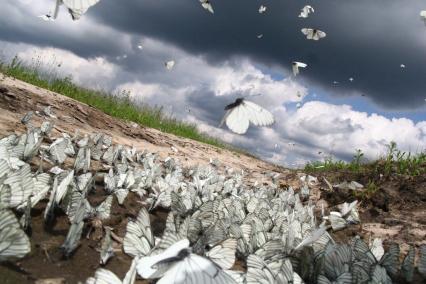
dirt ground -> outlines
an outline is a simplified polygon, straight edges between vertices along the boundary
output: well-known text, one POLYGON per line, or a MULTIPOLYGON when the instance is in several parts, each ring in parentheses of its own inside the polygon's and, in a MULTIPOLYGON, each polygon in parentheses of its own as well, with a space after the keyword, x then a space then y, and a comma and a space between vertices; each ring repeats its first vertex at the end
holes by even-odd
MULTIPOLYGON (((19 121, 29 111, 41 110, 49 104, 58 118, 52 136, 56 137, 61 132, 74 133, 77 129, 82 133, 102 132, 111 135, 115 143, 136 147, 138 151, 145 150, 158 153, 163 158, 170 156, 176 158, 185 166, 208 163, 211 156, 221 161, 221 169, 228 167, 243 169, 247 173, 246 182, 266 182, 265 172, 273 171, 281 173, 280 183, 283 188, 290 186, 297 188, 301 185, 299 178, 301 171, 285 169, 245 155, 218 148, 141 126, 134 127, 132 123, 113 118, 87 105, 57 94, 8 77, 3 77, 0 73, 0 138, 13 133, 22 134, 26 129, 19 121), (172 150, 171 145, 178 149, 177 153, 172 150)), ((381 180, 377 177, 365 176, 356 176, 349 173, 339 172, 317 175, 319 183, 312 188, 312 198, 314 202, 322 202, 328 210, 340 203, 355 199, 353 192, 342 190, 327 191, 327 186, 322 182, 322 175, 335 183, 346 180, 355 180, 365 185, 372 178, 377 180, 378 189, 370 198, 361 200, 360 212, 362 224, 334 234, 335 239, 345 241, 357 233, 366 238, 375 237, 383 238, 385 242, 393 241, 399 243, 402 251, 406 251, 409 244, 419 245, 426 242, 426 176, 389 178, 381 180)), ((73 256, 68 259, 63 258, 60 249, 69 227, 68 218, 64 215, 60 215, 52 229, 46 230, 43 225, 43 214, 46 203, 41 201, 32 212, 32 233, 31 238, 32 252, 20 261, 0 264, 0 283, 75 283, 82 282, 99 268, 99 232, 94 231, 86 238, 90 226, 86 226, 83 240, 73 256)), ((114 229, 114 234, 123 238, 128 218, 134 218, 142 205, 130 193, 123 206, 119 206, 114 199, 111 218, 108 222, 114 229)), ((116 254, 105 267, 123 278, 130 265, 131 258, 121 252, 119 243, 116 254)), ((163 231, 167 211, 157 210, 150 215, 155 234, 159 234, 163 231)), ((88 197, 93 206, 104 200, 101 180, 96 186, 97 190, 88 197)), ((34 116, 35 124, 41 123, 42 117, 34 116)), ((34 158, 32 167, 37 168, 39 163, 34 158)), ((93 170, 100 166, 93 163, 93 170)), ((138 280, 136 283, 147 283, 138 280)))

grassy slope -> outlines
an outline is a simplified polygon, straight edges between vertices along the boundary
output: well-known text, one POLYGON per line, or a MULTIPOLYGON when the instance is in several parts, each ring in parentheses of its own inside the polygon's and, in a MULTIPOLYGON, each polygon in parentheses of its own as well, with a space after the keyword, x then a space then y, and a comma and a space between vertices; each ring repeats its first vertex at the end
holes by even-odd
POLYGON ((0 63, 0 72, 31 84, 66 96, 96 108, 114 117, 137 123, 141 125, 157 129, 163 132, 174 134, 178 136, 187 138, 222 148, 231 149, 238 152, 243 152, 219 140, 200 132, 195 125, 180 121, 165 114, 160 107, 153 107, 146 105, 134 105, 129 98, 129 93, 123 92, 119 94, 113 94, 81 87, 72 82, 71 77, 61 78, 53 72, 42 71, 41 64, 24 65, 16 56, 13 61, 9 64, 0 63))

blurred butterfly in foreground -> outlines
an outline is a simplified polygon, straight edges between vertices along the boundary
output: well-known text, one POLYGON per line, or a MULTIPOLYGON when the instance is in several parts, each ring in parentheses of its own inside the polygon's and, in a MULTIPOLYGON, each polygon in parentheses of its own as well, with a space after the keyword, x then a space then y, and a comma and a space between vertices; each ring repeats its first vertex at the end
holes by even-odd
POLYGON ((274 117, 270 112, 256 104, 252 102, 246 100, 242 98, 237 98, 235 102, 226 106, 225 108, 226 112, 219 126, 220 128, 225 122, 230 130, 238 134, 243 134, 247 131, 250 122, 256 126, 268 126, 274 123, 274 117))
POLYGON ((57 0, 56 3, 55 10, 53 15, 47 14, 48 15, 38 16, 41 18, 46 21, 55 21, 58 15, 60 5, 64 4, 68 10, 68 11, 71 15, 73 20, 78 20, 85 13, 86 13, 89 8, 94 5, 98 3, 100 0, 57 0))

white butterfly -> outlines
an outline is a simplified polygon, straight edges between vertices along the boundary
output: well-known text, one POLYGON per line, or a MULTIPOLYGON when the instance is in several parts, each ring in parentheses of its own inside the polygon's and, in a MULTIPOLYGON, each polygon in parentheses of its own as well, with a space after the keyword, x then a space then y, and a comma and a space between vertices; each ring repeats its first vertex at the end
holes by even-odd
POLYGON ((421 18, 424 22, 426 25, 426 10, 422 10, 420 13, 420 16, 421 18))
POLYGON ((202 7, 208 11, 213 14, 214 12, 213 8, 210 2, 211 1, 205 0, 200 0, 202 7))
POLYGON ((354 80, 353 76, 352 78, 351 76, 349 79, 350 82, 353 82, 354 80))
POLYGON ((309 15, 309 14, 314 12, 314 10, 312 6, 308 5, 304 6, 301 10, 301 14, 300 12, 299 17, 303 18, 307 18, 309 15))
POLYGON ((123 249, 125 253, 133 257, 144 255, 148 254, 154 246, 154 237, 151 228, 150 222, 149 215, 146 209, 142 207, 135 221, 129 221, 127 225, 126 232, 123 243, 123 249))
POLYGON ((87 12, 88 9, 98 3, 101 0, 57 0, 56 2, 54 14, 50 15, 40 16, 43 20, 52 21, 53 21, 57 18, 59 11, 59 9, 60 5, 64 4, 68 10, 68 11, 72 17, 73 20, 78 20, 83 14, 87 12))
POLYGON ((175 64, 175 61, 174 60, 170 60, 170 61, 165 62, 165 66, 167 70, 172 70, 175 64))
POLYGON ((261 39, 263 36, 263 34, 258 34, 257 37, 259 39, 261 39))
POLYGON ((406 68, 406 65, 404 64, 400 64, 401 69, 402 68, 406 68))
POLYGON ((326 37, 326 33, 322 31, 317 29, 308 28, 304 28, 301 30, 303 34, 307 36, 307 39, 309 39, 317 41, 322 38, 324 38, 326 37))
POLYGON ((266 12, 267 8, 266 6, 262 5, 258 8, 260 9, 258 10, 260 14, 262 14, 266 12))
POLYGON ((136 274, 136 265, 138 261, 138 258, 134 258, 132 262, 129 270, 126 274, 122 282, 113 272, 112 272, 106 269, 100 268, 96 270, 94 277, 91 277, 86 280, 86 284, 132 284, 135 282, 136 274))
POLYGON ((148 257, 144 257, 139 260, 136 267, 138 274, 145 279, 149 279, 162 278, 156 283, 160 284, 179 283, 235 283, 234 279, 208 259, 192 253, 190 248, 188 239, 184 239, 172 245, 160 254, 148 257))
POLYGON ((421 246, 420 244, 420 250, 418 264, 418 271, 424 276, 422 277, 426 277, 426 244, 422 244, 421 246))
POLYGON ((230 104, 225 107, 226 112, 219 126, 220 128, 225 122, 229 129, 238 134, 243 134, 247 131, 250 122, 256 126, 266 126, 270 125, 274 123, 274 117, 270 112, 256 104, 252 102, 246 100, 242 98, 238 98, 234 103, 230 104))
POLYGON ((16 258, 21 258, 31 251, 31 247, 29 239, 25 233, 20 227, 20 225, 14 214, 10 211, 6 209, 2 209, 0 212, 0 262, 11 259, 16 258))
POLYGON ((142 45, 138 45, 137 48, 141 50, 143 49, 143 46, 142 45))
POLYGON ((299 73, 299 68, 306 68, 307 66, 307 64, 300 62, 294 61, 292 64, 292 69, 294 76, 298 75, 299 73))

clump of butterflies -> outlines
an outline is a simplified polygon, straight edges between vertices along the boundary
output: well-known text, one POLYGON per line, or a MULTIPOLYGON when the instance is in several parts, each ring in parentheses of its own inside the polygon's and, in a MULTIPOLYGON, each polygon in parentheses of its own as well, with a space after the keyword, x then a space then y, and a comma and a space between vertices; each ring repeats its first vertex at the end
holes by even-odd
MULTIPOLYGON (((43 212, 46 228, 52 225, 58 211, 66 213, 70 225, 64 242, 61 248, 65 257, 71 257, 78 248, 84 227, 101 233, 99 263, 104 266, 115 254, 114 243, 121 243, 123 252, 134 259, 123 281, 112 272, 101 267, 85 283, 134 283, 136 278, 158 279, 158 283, 389 283, 401 276, 410 283, 415 272, 415 249, 412 245, 400 266, 399 247, 392 243, 385 252, 380 239, 376 239, 369 245, 356 236, 349 244, 337 244, 327 230, 335 231, 360 222, 356 201, 338 206, 338 211, 322 212, 322 223, 318 226, 314 211, 315 205, 309 201, 302 203, 301 199, 309 195, 309 189, 317 180, 308 175, 301 178, 303 186, 297 194, 293 188, 280 189, 278 173, 266 173, 272 180, 266 185, 249 185, 244 182, 244 173, 229 168, 221 169, 218 161, 212 161, 209 165, 184 168, 173 158, 168 157, 162 162, 156 154, 112 143, 112 137, 101 133, 86 135, 62 133, 59 137, 52 137, 55 116, 49 106, 36 114, 45 118, 38 128, 31 123, 34 112, 29 112, 22 120, 28 131, 21 135, 11 135, 0 139, 0 261, 23 258, 30 252, 31 210, 42 200, 49 200, 43 212), (114 199, 120 205, 124 203, 130 191, 143 205, 136 218, 128 221, 125 236, 118 237, 110 227, 102 225, 109 217, 114 199), (158 209, 169 210, 164 230, 160 235, 154 235, 149 216, 158 209), (92 206, 87 197, 94 189, 95 178, 104 181, 105 199, 97 206, 92 206), (102 169, 95 173, 91 171, 93 160, 101 164, 102 169), (40 162, 40 168, 32 170, 28 163, 40 162), (243 269, 235 270, 237 259, 243 269), (67 159, 74 161, 66 170, 67 159)), ((426 278, 426 245, 421 245, 416 270, 426 278)))

